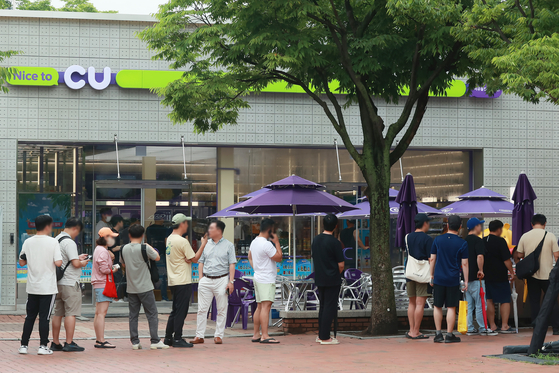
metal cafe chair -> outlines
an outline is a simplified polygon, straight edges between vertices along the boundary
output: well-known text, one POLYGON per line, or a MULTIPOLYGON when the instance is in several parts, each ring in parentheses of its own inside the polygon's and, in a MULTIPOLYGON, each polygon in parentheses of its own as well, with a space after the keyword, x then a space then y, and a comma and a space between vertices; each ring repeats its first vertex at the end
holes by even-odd
POLYGON ((342 289, 341 296, 341 300, 342 304, 347 301, 350 303, 350 308, 351 310, 354 304, 356 309, 365 309, 365 305, 367 300, 366 297, 368 297, 367 289, 369 282, 369 278, 366 276, 361 276, 359 279, 351 284, 348 284, 347 280, 343 279, 342 289))

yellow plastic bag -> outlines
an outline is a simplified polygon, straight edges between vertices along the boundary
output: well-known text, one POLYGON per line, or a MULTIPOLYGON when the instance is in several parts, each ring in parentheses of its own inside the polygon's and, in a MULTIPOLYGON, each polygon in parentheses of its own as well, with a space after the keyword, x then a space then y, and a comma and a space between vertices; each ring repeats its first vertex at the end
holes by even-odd
POLYGON ((467 316, 468 302, 466 301, 461 301, 460 300, 459 305, 458 323, 457 330, 458 332, 464 335, 466 334, 468 329, 467 320, 467 316))

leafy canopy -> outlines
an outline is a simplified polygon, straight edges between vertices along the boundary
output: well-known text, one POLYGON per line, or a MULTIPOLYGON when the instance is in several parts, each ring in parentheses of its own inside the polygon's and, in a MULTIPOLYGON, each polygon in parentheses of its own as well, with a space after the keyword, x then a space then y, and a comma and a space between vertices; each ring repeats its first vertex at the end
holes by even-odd
MULTIPOLYGON (((0 67, 0 91, 4 93, 8 93, 9 89, 6 85, 8 78, 9 80, 16 71, 15 68, 0 67)), ((0 64, 6 59, 12 56, 19 54, 21 52, 13 51, 0 51, 0 64)))
MULTIPOLYGON (((16 1, 0 0, 0 9, 13 9, 14 7, 19 10, 28 10, 51 11, 60 11, 83 12, 99 13, 100 12, 89 0, 63 0, 65 4, 64 6, 58 9, 51 4, 51 0, 18 0, 16 1)), ((105 13, 117 13, 117 11, 108 11, 105 13)))
POLYGON ((543 98, 559 105, 559 0, 474 0, 474 6, 463 14, 463 21, 454 31, 455 35, 464 42, 466 50, 471 57, 482 64, 481 73, 488 84, 488 90, 493 91, 500 89, 516 94, 530 102, 538 102, 543 98))
POLYGON ((17 9, 22 10, 30 10, 51 11, 55 11, 56 9, 55 7, 51 5, 51 1, 49 0, 41 0, 33 1, 27 0, 23 0, 18 2, 17 9))
POLYGON ((162 6, 156 15, 160 22, 139 34, 157 53, 155 58, 170 61, 172 69, 186 69, 185 79, 176 81, 157 91, 164 97, 163 104, 173 107, 170 117, 176 123, 192 121, 197 132, 216 131, 224 125, 236 123, 239 109, 249 107, 246 97, 250 90, 259 92, 270 83, 281 82, 302 87, 322 107, 354 157, 358 155, 354 150, 346 131, 344 106, 354 103, 359 105, 365 145, 374 144, 390 149, 397 134, 405 127, 416 103, 417 107, 412 122, 413 128, 394 158, 399 157, 415 133, 428 100, 428 92, 441 93, 456 76, 470 75, 473 83, 478 76, 461 50, 462 46, 451 33, 470 1, 430 0, 272 0, 172 0, 162 6), (401 114, 383 137, 384 121, 379 115, 375 101, 398 102, 401 91, 407 86, 411 90, 401 114), (327 85, 339 81, 339 89, 331 91, 327 85))

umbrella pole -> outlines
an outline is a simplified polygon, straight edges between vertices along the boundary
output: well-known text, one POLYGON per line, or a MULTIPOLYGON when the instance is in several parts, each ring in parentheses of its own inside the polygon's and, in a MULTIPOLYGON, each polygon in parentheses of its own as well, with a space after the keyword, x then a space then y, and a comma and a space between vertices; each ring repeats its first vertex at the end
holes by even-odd
POLYGON ((292 228, 293 230, 293 279, 296 279, 296 233, 295 214, 296 208, 293 204, 292 208, 293 210, 293 218, 292 216, 293 222, 292 228))

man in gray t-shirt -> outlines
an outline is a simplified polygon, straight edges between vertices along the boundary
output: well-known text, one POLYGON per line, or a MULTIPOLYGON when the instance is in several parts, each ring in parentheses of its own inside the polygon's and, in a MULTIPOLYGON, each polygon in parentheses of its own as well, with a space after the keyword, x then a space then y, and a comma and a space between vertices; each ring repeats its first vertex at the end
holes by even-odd
MULTIPOLYGON (((142 242, 145 230, 141 225, 136 224, 129 227, 129 231, 130 243, 124 246, 121 250, 121 256, 120 260, 124 267, 127 279, 127 289, 129 304, 129 321, 130 337, 134 351, 141 348, 138 331, 138 319, 141 305, 143 306, 149 325, 151 341, 150 349, 165 349, 170 347, 162 342, 158 336, 158 314, 149 267, 149 261, 146 263, 142 254, 142 242)), ((148 258, 156 261, 160 260, 159 253, 149 245, 145 245, 146 253, 148 258)))
POLYGON ((75 317, 81 315, 82 294, 80 284, 80 279, 82 272, 82 268, 86 266, 88 262, 88 254, 83 254, 79 255, 77 246, 75 240, 83 229, 83 223, 76 218, 71 218, 66 221, 64 231, 59 234, 55 239, 59 242, 62 259, 62 264, 61 268, 64 270, 64 275, 58 282, 58 292, 55 305, 54 314, 52 318, 53 338, 51 345, 51 350, 56 351, 75 352, 84 351, 84 348, 79 346, 73 341, 73 337, 75 329, 75 317), (63 316, 65 319, 65 323, 66 341, 63 347, 60 342, 59 338, 63 316))

